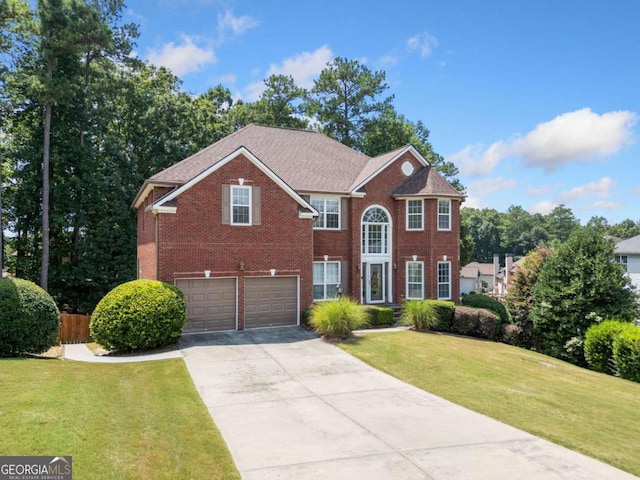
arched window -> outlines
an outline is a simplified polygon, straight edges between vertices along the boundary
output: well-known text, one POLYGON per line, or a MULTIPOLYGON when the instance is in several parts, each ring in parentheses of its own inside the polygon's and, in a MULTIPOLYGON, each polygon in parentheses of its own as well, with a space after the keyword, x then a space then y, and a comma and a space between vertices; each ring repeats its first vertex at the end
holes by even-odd
POLYGON ((364 213, 362 221, 362 254, 385 255, 389 255, 389 215, 382 207, 372 206, 364 213))

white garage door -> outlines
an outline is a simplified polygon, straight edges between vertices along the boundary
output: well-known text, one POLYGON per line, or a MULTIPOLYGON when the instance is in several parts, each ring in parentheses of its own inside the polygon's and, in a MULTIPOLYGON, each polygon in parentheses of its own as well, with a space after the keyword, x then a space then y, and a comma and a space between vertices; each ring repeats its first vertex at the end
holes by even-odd
POLYGON ((186 302, 187 312, 184 333, 192 333, 209 331, 236 330, 236 280, 232 278, 211 278, 209 279, 180 279, 176 281, 176 286, 184 293, 186 302))
POLYGON ((297 277, 247 277, 245 281, 245 329, 263 327, 293 325, 298 325, 298 284, 297 277))

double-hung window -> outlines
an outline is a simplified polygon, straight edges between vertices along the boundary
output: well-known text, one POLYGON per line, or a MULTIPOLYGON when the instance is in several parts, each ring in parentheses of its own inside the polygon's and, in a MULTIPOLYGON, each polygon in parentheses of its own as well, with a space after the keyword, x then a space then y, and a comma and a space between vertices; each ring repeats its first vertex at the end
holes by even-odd
POLYGON ((407 214, 406 225, 406 229, 415 231, 419 230, 423 230, 423 199, 417 199, 415 200, 407 200, 406 203, 407 214))
POLYGON ((451 230, 451 199, 438 199, 438 230, 451 230))
POLYGON ((318 211, 319 215, 314 221, 313 226, 316 229, 340 229, 340 198, 335 198, 313 197, 310 200, 311 205, 318 211))
POLYGON ((447 300, 451 299, 451 262, 438 262, 437 278, 438 282, 438 299, 447 300))
POLYGON ((233 185, 231 188, 231 212, 232 210, 231 221, 231 225, 251 225, 251 187, 245 186, 237 186, 233 185))
POLYGON ((337 297, 338 291, 338 285, 340 282, 340 262, 313 262, 313 300, 325 300, 337 297))
POLYGON ((406 299, 424 299, 424 262, 407 262, 406 267, 407 267, 406 274, 407 278, 406 299))

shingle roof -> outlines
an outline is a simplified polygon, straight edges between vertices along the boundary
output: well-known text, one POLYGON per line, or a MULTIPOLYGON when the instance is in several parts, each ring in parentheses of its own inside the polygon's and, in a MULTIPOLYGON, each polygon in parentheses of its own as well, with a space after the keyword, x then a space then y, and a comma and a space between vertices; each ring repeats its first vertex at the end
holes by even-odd
POLYGON ((494 274, 494 267, 493 263, 487 263, 471 262, 464 266, 462 270, 467 268, 476 270, 476 276, 479 270, 481 275, 487 275, 489 276, 494 274))
MULTIPOLYGON (((216 164, 235 151, 242 147, 246 148, 287 184, 297 192, 309 192, 347 194, 382 168, 403 150, 411 147, 402 147, 386 154, 372 158, 358 152, 326 136, 316 132, 250 124, 245 127, 151 177, 146 183, 157 183, 182 185, 216 164)), ((417 172, 399 187, 403 195, 441 195, 462 197, 432 167, 425 167, 417 172)))
POLYGON ((434 167, 427 166, 416 171, 415 173, 393 190, 392 195, 397 197, 402 196, 422 196, 431 195, 451 197, 461 197, 460 193, 437 172, 434 167))
POLYGON ((623 240, 616 244, 615 249, 616 254, 640 254, 640 235, 623 240))

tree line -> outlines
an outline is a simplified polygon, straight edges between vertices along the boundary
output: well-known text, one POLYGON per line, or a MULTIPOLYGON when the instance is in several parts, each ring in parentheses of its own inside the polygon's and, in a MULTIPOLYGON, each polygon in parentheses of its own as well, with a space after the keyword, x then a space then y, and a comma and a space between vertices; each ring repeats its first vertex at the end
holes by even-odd
POLYGON ((24 0, 2 0, 0 6, 0 232, 10 231, 8 238, 1 234, 0 265, 16 276, 34 281, 51 293, 61 307, 76 311, 91 311, 102 296, 118 284, 136 278, 136 214, 131 207, 132 200, 145 179, 250 123, 305 129, 315 129, 371 157, 411 143, 448 180, 462 192, 456 167, 432 150, 427 127, 420 121, 411 121, 395 109, 383 71, 373 71, 357 61, 338 57, 328 64, 309 91, 297 86, 291 76, 273 75, 264 80, 264 91, 257 101, 234 99, 229 89, 220 84, 196 96, 183 90, 180 79, 166 69, 130 56, 138 35, 137 25, 123 23, 124 0, 39 0, 34 4, 24 0))
MULTIPOLYGON (((461 260, 463 265, 471 261, 483 263, 492 263, 494 254, 513 254, 516 258, 521 257, 541 246, 558 246, 567 241, 574 232, 580 228, 580 223, 570 208, 565 205, 559 205, 547 214, 531 214, 519 206, 511 205, 505 213, 489 208, 480 209, 464 207, 461 211, 461 219, 463 226, 461 253, 461 260)), ((596 227, 606 236, 624 239, 640 235, 640 222, 628 219, 616 224, 609 224, 604 217, 594 216, 586 224, 596 227)))

